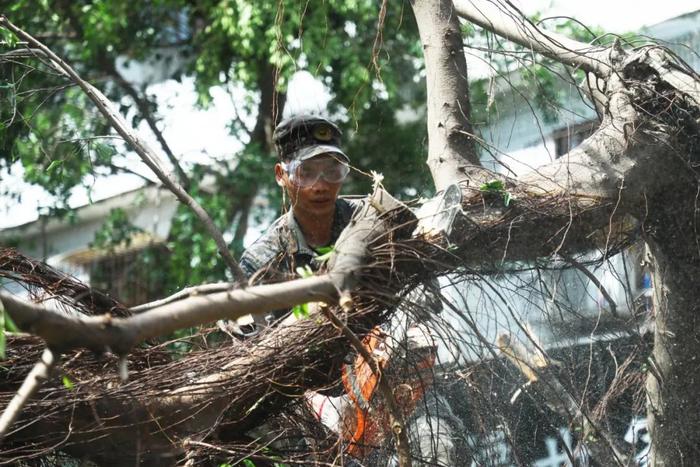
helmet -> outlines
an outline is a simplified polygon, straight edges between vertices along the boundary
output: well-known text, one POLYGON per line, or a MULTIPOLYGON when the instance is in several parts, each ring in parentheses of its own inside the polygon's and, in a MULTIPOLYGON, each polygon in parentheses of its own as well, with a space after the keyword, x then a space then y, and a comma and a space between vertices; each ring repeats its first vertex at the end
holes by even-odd
POLYGON ((338 155, 348 163, 350 158, 339 148, 342 133, 336 124, 322 116, 304 115, 298 115, 283 120, 276 128, 273 134, 273 139, 279 158, 284 161, 298 160, 303 161, 319 155, 329 153, 338 155))

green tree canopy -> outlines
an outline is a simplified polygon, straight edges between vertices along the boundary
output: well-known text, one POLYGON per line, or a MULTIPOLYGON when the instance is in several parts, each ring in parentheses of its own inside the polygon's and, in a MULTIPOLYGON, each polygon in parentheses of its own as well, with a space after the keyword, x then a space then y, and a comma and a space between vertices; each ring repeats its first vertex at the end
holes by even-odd
MULTIPOLYGON (((428 189, 423 172, 425 129, 421 123, 399 123, 395 109, 419 107, 424 98, 420 80, 403 78, 420 74, 420 49, 412 16, 399 5, 381 5, 371 1, 326 1, 312 7, 306 2, 187 1, 159 0, 135 9, 126 2, 102 0, 89 2, 19 1, 4 10, 9 19, 47 44, 87 79, 103 91, 135 125, 143 120, 162 139, 160 120, 165 111, 147 89, 159 80, 194 77, 199 104, 203 109, 212 103, 212 87, 219 86, 231 92, 242 89, 244 98, 236 104, 242 118, 231 121, 230 130, 242 148, 217 157, 222 163, 206 161, 178 172, 182 182, 207 210, 221 230, 231 232, 231 248, 239 253, 252 214, 251 203, 260 193, 271 200, 270 206, 279 206, 279 193, 271 182, 274 160, 268 135, 284 111, 289 80, 296 71, 306 70, 327 87, 332 98, 326 111, 340 121, 356 168, 345 191, 364 193, 371 185, 366 170, 397 170, 403 175, 387 188, 397 193, 412 196, 428 189), (150 80, 134 83, 126 79, 125 69, 147 63, 159 73, 149 73, 150 80), (213 181, 210 186, 200 187, 201 180, 213 181)), ((65 210, 71 190, 78 185, 89 185, 92 175, 128 172, 133 169, 118 162, 127 150, 112 138, 108 126, 81 92, 51 70, 39 57, 12 57, 24 48, 5 33, 1 65, 0 169, 21 173, 25 181, 45 188, 56 200, 56 208, 65 210)), ((181 209, 175 220, 169 244, 173 254, 168 281, 174 290, 188 284, 225 278, 224 267, 218 259, 215 246, 188 211, 181 209)), ((165 140, 159 140, 163 154, 178 171, 181 155, 172 153, 165 140)))

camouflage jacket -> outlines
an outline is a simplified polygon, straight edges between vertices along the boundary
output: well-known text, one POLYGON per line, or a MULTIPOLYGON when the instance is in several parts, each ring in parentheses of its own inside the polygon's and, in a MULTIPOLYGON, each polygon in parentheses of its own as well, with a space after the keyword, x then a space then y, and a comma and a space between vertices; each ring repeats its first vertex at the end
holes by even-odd
MULTIPOLYGON (((293 212, 289 211, 275 221, 263 235, 242 254, 240 265, 244 272, 249 278, 259 271, 263 274, 280 275, 280 279, 286 279, 285 275, 294 274, 296 267, 309 265, 314 271, 317 267, 312 260, 319 254, 308 245, 299 225, 293 216, 293 212)), ((338 198, 331 231, 331 237, 330 246, 335 243, 343 229, 347 226, 355 210, 359 206, 359 202, 338 198)))
MULTIPOLYGON (((244 252, 240 260, 240 265, 246 275, 255 282, 275 282, 295 278, 296 268, 308 266, 314 271, 319 267, 314 260, 320 254, 309 246, 298 223, 293 216, 293 212, 289 211, 275 221, 263 235, 244 252)), ((334 245, 340 234, 348 224, 355 211, 360 205, 359 201, 343 199, 338 199, 333 220, 330 245, 334 245)), ((267 323, 286 314, 286 309, 264 317, 267 323)), ((261 320, 256 319, 260 324, 264 324, 261 320)))

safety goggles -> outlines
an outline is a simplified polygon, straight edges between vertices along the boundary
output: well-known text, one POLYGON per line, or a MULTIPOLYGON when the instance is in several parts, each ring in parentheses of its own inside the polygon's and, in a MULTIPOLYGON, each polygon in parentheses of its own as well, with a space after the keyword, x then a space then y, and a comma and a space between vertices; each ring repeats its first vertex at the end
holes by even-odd
POLYGON ((350 170, 348 164, 335 158, 312 158, 303 161, 295 160, 286 163, 282 163, 282 167, 288 175, 291 182, 295 185, 301 187, 306 187, 311 186, 319 181, 322 178, 329 183, 340 183, 346 178, 350 170))

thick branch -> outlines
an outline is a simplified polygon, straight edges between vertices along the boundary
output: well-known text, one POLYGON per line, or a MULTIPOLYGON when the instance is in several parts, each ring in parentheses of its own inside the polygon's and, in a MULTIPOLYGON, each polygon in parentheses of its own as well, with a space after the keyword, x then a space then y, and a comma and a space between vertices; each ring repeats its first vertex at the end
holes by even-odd
POLYGON ((586 71, 592 72, 601 77, 607 77, 611 71, 608 58, 609 48, 598 47, 572 40, 562 35, 540 29, 527 20, 510 2, 504 2, 484 0, 453 0, 456 13, 463 18, 516 43, 541 54, 567 64, 579 67, 586 71))
MULTIPOLYGON (((614 48, 595 46, 573 40, 565 36, 539 28, 533 24, 508 0, 454 0, 454 7, 457 14, 463 18, 515 43, 562 63, 577 67, 605 79, 613 73, 615 66, 614 61, 621 50, 618 46, 614 48)), ((677 60, 669 60, 669 55, 662 46, 643 47, 645 58, 633 57, 632 60, 638 60, 652 67, 658 73, 660 78, 679 91, 693 99, 696 105, 700 105, 700 79, 690 66, 676 63, 677 60)))
POLYGON ((42 337, 50 347, 62 350, 82 347, 102 352, 108 348, 119 354, 126 354, 134 345, 147 339, 171 333, 177 330, 223 319, 234 319, 250 313, 262 313, 291 307, 297 304, 315 301, 333 303, 336 299, 336 290, 330 274, 282 283, 264 285, 204 295, 193 296, 161 306, 127 318, 116 318, 106 315, 92 317, 58 311, 24 301, 0 291, 0 299, 16 324, 23 330, 42 337))

